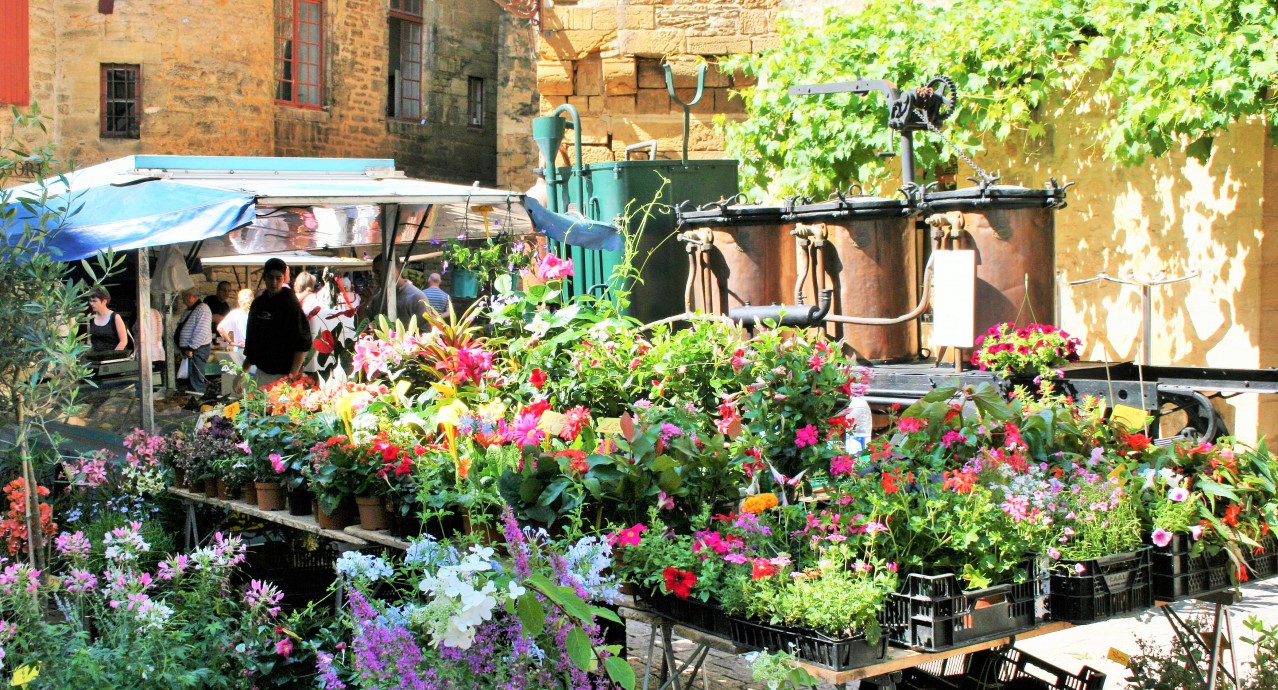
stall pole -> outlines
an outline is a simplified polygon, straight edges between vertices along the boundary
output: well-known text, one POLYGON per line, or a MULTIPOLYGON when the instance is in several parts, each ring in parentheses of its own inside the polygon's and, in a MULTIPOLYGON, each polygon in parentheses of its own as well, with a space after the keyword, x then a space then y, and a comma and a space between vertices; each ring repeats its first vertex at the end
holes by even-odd
POLYGON ((385 313, 389 321, 393 323, 397 317, 396 308, 397 284, 400 273, 398 269, 395 253, 395 243, 398 219, 399 204, 382 204, 381 209, 381 220, 382 234, 381 238, 383 262, 383 275, 378 277, 382 280, 383 297, 385 313))
POLYGON ((155 434, 154 394, 151 353, 155 339, 159 334, 153 333, 152 328, 150 290, 151 292, 151 278, 149 262, 149 249, 142 248, 137 251, 137 309, 138 339, 135 352, 139 367, 138 389, 140 398, 141 428, 149 434, 155 434))

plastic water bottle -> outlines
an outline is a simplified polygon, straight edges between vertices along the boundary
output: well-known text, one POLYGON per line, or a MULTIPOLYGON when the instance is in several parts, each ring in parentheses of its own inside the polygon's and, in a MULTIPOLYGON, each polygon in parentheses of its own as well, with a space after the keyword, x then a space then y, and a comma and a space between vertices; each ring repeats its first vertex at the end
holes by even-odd
POLYGON ((868 445, 872 432, 873 421, 872 412, 868 402, 862 396, 854 396, 845 412, 851 419, 850 431, 846 437, 846 452, 850 455, 859 454, 868 445))

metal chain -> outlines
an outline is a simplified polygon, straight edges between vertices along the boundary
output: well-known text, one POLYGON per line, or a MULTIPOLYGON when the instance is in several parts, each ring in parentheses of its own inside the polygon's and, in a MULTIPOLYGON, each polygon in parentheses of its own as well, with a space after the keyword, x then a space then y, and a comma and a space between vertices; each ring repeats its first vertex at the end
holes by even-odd
POLYGON ((915 111, 922 120, 927 128, 937 136, 946 144, 965 162, 972 168, 985 183, 990 184, 998 180, 998 176, 992 175, 977 165, 975 161, 969 156, 959 147, 947 138, 937 127, 932 124, 923 110, 915 108, 915 111))

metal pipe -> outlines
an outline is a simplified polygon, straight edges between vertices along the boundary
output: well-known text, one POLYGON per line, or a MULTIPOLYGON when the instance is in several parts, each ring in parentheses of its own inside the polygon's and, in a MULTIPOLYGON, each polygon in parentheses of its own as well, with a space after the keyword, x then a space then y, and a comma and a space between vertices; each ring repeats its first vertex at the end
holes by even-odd
MULTIPOLYGON (((565 103, 552 110, 551 117, 556 117, 562 112, 566 112, 570 115, 570 119, 574 133, 575 161, 573 165, 573 172, 576 178, 579 192, 578 202, 582 213, 586 214, 586 202, 580 119, 578 111, 573 105, 565 103)), ((553 168, 555 164, 553 160, 547 162, 547 168, 553 168)))
POLYGON ((790 232, 796 239, 796 264, 799 262, 797 257, 801 255, 803 272, 796 280, 794 290, 795 304, 804 305, 804 300, 803 285, 807 280, 810 267, 810 260, 807 239, 801 234, 800 225, 790 232))
POLYGON ((688 268, 688 276, 685 289, 685 313, 689 313, 695 311, 694 298, 694 290, 695 272, 697 263, 696 254, 696 248, 690 245, 686 248, 689 263, 688 268))
POLYGON ((886 326, 899 324, 913 320, 919 317, 929 306, 932 286, 933 254, 926 265, 923 280, 923 293, 917 306, 911 312, 894 318, 864 317, 853 317, 838 315, 827 315, 825 320, 837 323, 845 323, 859 325, 886 326))
POLYGON ((900 132, 900 153, 902 169, 902 179, 904 185, 909 185, 914 183, 914 151, 912 135, 912 131, 908 129, 902 129, 900 132))
POLYGON ((713 275, 708 253, 704 248, 699 251, 699 259, 701 266, 702 289, 704 310, 708 312, 713 310, 713 302, 712 285, 713 275))

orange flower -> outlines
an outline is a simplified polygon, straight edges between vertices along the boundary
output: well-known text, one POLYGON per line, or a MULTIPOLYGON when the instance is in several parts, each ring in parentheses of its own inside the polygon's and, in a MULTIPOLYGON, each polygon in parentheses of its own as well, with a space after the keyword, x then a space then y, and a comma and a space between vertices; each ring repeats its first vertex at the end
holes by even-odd
POLYGON ((742 502, 741 511, 756 514, 760 514, 769 509, 777 506, 779 502, 775 494, 768 493, 748 497, 742 502))

